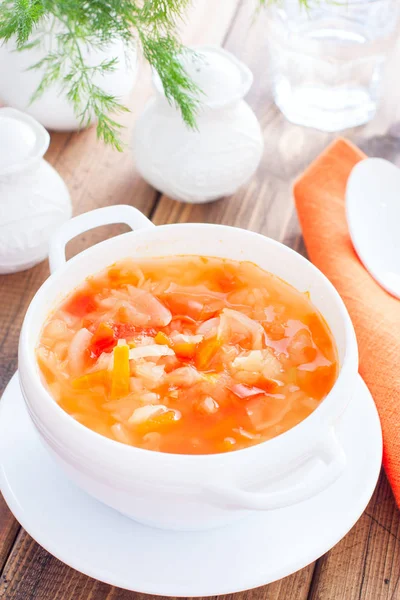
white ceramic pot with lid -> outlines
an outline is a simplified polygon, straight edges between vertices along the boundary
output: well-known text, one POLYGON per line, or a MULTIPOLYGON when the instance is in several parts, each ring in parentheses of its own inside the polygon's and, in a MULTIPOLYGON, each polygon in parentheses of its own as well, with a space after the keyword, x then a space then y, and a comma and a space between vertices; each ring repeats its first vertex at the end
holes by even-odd
POLYGON ((34 297, 25 316, 19 344, 19 369, 21 388, 31 417, 44 443, 71 479, 89 494, 124 514, 146 524, 164 528, 190 530, 218 526, 239 518, 253 510, 269 510, 294 504, 316 495, 336 480, 345 468, 346 458, 336 435, 337 423, 351 399, 357 376, 358 358, 355 334, 349 316, 339 295, 323 274, 304 258, 282 244, 258 234, 232 227, 206 224, 175 224, 156 227, 134 208, 127 206, 114 206, 86 213, 66 223, 53 237, 50 248, 51 275, 34 297), (43 383, 35 356, 35 351, 44 321, 54 307, 88 276, 125 257, 152 257, 182 254, 203 255, 206 247, 207 255, 251 261, 276 274, 301 291, 309 291, 312 301, 326 319, 337 344, 340 366, 339 375, 331 391, 315 411, 301 423, 278 437, 243 450, 211 455, 179 455, 156 452, 125 445, 102 436, 83 426, 60 408, 43 383), (117 222, 127 223, 133 231, 97 244, 65 263, 65 245, 73 237, 97 226, 117 222))
POLYGON ((42 159, 49 145, 50 137, 47 131, 30 116, 12 108, 1 108, 0 113, 0 273, 11 273, 29 268, 45 259, 48 251, 48 242, 52 232, 71 216, 72 208, 69 193, 63 180, 53 167, 42 159))
POLYGON ((192 203, 203 203, 232 194, 250 179, 258 167, 263 151, 263 138, 261 128, 253 111, 244 99, 253 82, 253 76, 248 67, 222 48, 205 46, 183 55, 182 62, 187 73, 200 90, 200 103, 196 129, 192 130, 184 123, 178 110, 167 102, 159 75, 155 72, 153 80, 156 94, 148 103, 136 124, 133 136, 133 151, 136 168, 152 186, 174 199, 192 203))

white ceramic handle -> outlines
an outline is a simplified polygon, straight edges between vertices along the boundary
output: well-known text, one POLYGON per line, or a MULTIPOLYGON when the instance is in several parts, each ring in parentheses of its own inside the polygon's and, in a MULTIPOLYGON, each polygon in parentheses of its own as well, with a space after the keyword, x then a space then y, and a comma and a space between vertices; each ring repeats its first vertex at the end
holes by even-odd
POLYGON ((332 429, 327 437, 318 447, 316 457, 321 459, 325 464, 325 471, 322 476, 316 475, 308 477, 298 485, 290 487, 285 490, 273 492, 256 492, 238 489, 233 487, 228 488, 222 484, 214 487, 208 487, 207 491, 212 493, 219 505, 223 504, 226 507, 232 507, 250 510, 269 510, 281 508, 296 504, 312 497, 330 486, 342 473, 346 465, 346 457, 343 449, 332 429))
POLYGON ((52 236, 49 243, 49 256, 50 272, 53 273, 66 263, 65 252, 65 248, 68 242, 77 236, 87 231, 103 225, 121 223, 129 225, 132 230, 153 227, 153 223, 137 209, 128 205, 115 205, 94 210, 84 213, 64 223, 52 236))

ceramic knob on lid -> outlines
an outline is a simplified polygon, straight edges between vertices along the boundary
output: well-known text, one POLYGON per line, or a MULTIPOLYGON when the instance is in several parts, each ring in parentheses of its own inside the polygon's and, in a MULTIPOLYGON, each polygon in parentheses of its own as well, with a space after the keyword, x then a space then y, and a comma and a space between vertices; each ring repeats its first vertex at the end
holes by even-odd
POLYGON ((0 273, 10 273, 26 269, 46 259, 48 240, 55 229, 71 216, 71 203, 68 191, 61 177, 43 158, 49 144, 50 138, 46 130, 30 116, 11 108, 2 108, 0 114, 0 273))
POLYGON ((154 80, 156 96, 150 100, 136 125, 133 137, 133 150, 136 167, 145 179, 157 189, 174 199, 195 203, 207 202, 232 194, 253 175, 260 161, 263 150, 263 139, 260 126, 252 110, 243 99, 251 87, 253 77, 250 70, 230 53, 218 47, 200 47, 182 55, 181 61, 187 73, 201 91, 199 96, 200 102, 197 118, 197 128, 193 131, 183 122, 180 112, 167 101, 160 78, 155 73, 154 80))

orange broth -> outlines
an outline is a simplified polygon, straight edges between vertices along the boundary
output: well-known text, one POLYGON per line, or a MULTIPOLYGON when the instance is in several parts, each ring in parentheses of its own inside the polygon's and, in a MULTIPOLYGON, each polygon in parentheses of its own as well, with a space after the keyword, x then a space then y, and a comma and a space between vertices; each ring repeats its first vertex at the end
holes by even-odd
POLYGON ((44 380, 53 397, 64 410, 83 425, 102 435, 129 445, 162 452, 186 454, 211 454, 245 448, 272 438, 290 429, 312 413, 332 388, 338 373, 337 351, 332 335, 322 316, 312 304, 307 293, 301 293, 277 277, 250 263, 210 257, 176 256, 141 260, 126 259, 89 278, 61 303, 45 322, 37 350, 37 359, 44 380))

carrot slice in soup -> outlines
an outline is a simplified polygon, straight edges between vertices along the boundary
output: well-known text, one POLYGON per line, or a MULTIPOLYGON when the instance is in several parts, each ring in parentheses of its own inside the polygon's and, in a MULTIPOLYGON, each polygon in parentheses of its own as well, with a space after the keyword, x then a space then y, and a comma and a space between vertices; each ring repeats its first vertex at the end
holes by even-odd
POLYGON ((159 331, 156 335, 154 339, 155 343, 161 345, 166 345, 170 347, 172 343, 171 340, 168 335, 167 335, 163 332, 159 331))
POLYGON ((115 347, 113 353, 114 363, 111 378, 111 398, 114 399, 120 398, 129 394, 130 390, 130 380, 129 357, 129 349, 128 345, 120 345, 115 347))
POLYGON ((173 349, 177 357, 190 359, 193 358, 196 352, 198 344, 191 342, 175 342, 173 345, 173 349))
POLYGON ((162 345, 166 345, 172 349, 173 349, 177 357, 189 359, 193 358, 196 352, 198 344, 193 342, 179 341, 175 341, 173 340, 163 332, 159 331, 154 339, 156 343, 162 345))
POLYGON ((207 339, 202 340, 198 346, 195 357, 195 361, 196 367, 200 370, 206 370, 209 366, 212 360, 221 346, 221 342, 217 335, 215 337, 207 339))
POLYGON ((105 385, 107 381, 109 375, 107 370, 103 369, 98 371, 92 372, 77 378, 72 381, 72 387, 75 389, 89 389, 94 386, 101 385, 105 385))
POLYGON ((139 434, 143 435, 146 433, 153 431, 160 431, 167 429, 174 424, 178 423, 179 419, 176 414, 172 409, 167 411, 149 418, 144 422, 136 426, 136 430, 139 434))

